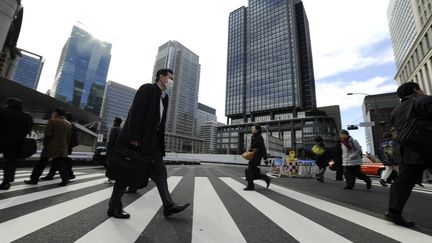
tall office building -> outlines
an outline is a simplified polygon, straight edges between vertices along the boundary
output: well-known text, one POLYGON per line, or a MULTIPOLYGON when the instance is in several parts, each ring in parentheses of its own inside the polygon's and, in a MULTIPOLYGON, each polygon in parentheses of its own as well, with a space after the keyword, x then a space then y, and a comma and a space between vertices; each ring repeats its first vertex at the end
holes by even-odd
POLYGON ((198 103, 198 108, 196 118, 196 132, 197 136, 200 136, 201 128, 204 125, 209 122, 217 122, 216 109, 213 108, 205 105, 201 103, 198 103))
POLYGON ((384 134, 385 133, 390 131, 392 126, 391 123, 391 113, 395 107, 396 107, 400 104, 400 100, 396 93, 386 93, 382 94, 371 95, 365 96, 363 104, 363 111, 364 121, 369 122, 374 122, 374 126, 369 126, 365 127, 365 132, 367 151, 373 155, 377 155, 377 151, 379 150, 379 145, 381 141, 384 134))
POLYGON ((61 100, 93 113, 99 116, 102 104, 107 75, 111 58, 111 44, 107 42, 96 39, 88 32, 74 25, 71 34, 63 48, 56 74, 54 83, 51 90, 51 94, 55 97, 61 100))
POLYGON ((44 63, 43 57, 34 53, 29 52, 21 49, 20 52, 21 56, 17 56, 17 60, 16 65, 13 69, 13 71, 9 73, 10 77, 8 78, 25 86, 36 90, 39 82, 40 77, 44 63))
POLYGON ((242 7, 230 13, 229 22, 228 56, 227 69, 226 102, 226 116, 234 123, 258 120, 265 121, 270 120, 279 115, 285 116, 296 109, 305 110, 316 108, 316 100, 311 47, 308 22, 301 0, 280 0, 276 1, 250 0, 249 7, 242 7))
POLYGON ((337 137, 337 126, 334 119, 316 111, 316 104, 315 85, 309 25, 302 1, 298 0, 249 0, 249 6, 240 8, 230 13, 229 20, 226 92, 226 104, 225 111, 228 125, 218 127, 218 142, 217 149, 219 153, 232 153, 239 154, 246 150, 248 136, 253 123, 257 123, 263 126, 263 132, 283 141, 284 152, 293 149, 303 154, 314 145, 314 136, 321 135, 331 145, 337 137))
MULTIPOLYGON (((391 1, 388 9, 408 8, 407 2, 409 1, 412 14, 408 16, 412 19, 407 20, 407 15, 394 15, 389 23, 389 27, 393 23, 407 24, 412 25, 412 21, 415 22, 417 34, 408 51, 397 71, 395 78, 399 85, 408 82, 413 81, 419 84, 426 94, 432 95, 432 17, 432 0, 407 0, 403 1, 391 1)), ((408 31, 406 32, 400 32, 399 35, 405 35, 405 39, 411 38, 412 33, 408 31)), ((396 51, 399 47, 393 41, 393 47, 396 51)))
POLYGON ((103 143, 106 143, 109 135, 109 131, 112 126, 115 117, 120 117, 124 122, 127 117, 128 112, 132 103, 137 90, 127 86, 117 83, 113 81, 108 81, 106 85, 103 100, 101 114, 102 121, 100 134, 104 137, 101 139, 103 143))
POLYGON ((169 105, 166 123, 166 140, 167 150, 179 152, 198 152, 198 147, 201 151, 201 145, 196 147, 193 142, 195 138, 196 116, 198 108, 198 96, 200 76, 200 71, 199 56, 194 53, 176 41, 169 41, 161 46, 160 45, 156 59, 152 78, 154 82, 156 72, 161 69, 165 68, 172 69, 174 73, 174 86, 169 95, 169 105))
POLYGON ((414 13, 412 10, 410 0, 390 0, 387 12, 388 24, 390 32, 392 42, 393 46, 393 50, 397 68, 400 68, 405 58, 413 44, 418 33, 421 29, 417 28, 415 19, 414 18, 414 13))

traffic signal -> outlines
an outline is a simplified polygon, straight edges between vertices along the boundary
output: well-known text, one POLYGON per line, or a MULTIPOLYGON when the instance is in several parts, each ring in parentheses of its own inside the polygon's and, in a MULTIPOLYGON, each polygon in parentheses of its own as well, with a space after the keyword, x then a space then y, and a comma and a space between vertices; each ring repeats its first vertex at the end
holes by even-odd
POLYGON ((357 130, 358 128, 358 126, 354 125, 348 125, 347 128, 347 130, 357 130))

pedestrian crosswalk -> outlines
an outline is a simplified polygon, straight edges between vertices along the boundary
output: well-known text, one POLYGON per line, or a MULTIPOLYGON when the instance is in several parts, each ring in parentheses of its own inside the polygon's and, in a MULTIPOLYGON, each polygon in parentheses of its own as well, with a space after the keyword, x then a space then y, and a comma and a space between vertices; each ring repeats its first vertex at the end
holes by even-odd
POLYGON ((128 242, 253 242, 414 242, 432 242, 432 236, 424 232, 397 226, 373 214, 302 192, 274 183, 267 189, 264 181, 254 181, 257 186, 255 191, 244 191, 245 183, 240 174, 224 174, 213 168, 206 170, 192 168, 188 169, 171 169, 168 178, 168 187, 175 201, 183 203, 190 199, 191 205, 186 211, 167 219, 162 218, 162 204, 157 188, 152 184, 134 194, 126 194, 123 198, 124 210, 132 215, 128 220, 109 218, 106 213, 112 190, 112 185, 102 183, 107 180, 101 170, 79 170, 74 181, 64 187, 54 185, 58 180, 41 182, 37 185, 24 185, 20 178, 29 176, 27 171, 17 173, 16 180, 10 190, 0 193, 0 242, 111 242, 115 243, 128 242))

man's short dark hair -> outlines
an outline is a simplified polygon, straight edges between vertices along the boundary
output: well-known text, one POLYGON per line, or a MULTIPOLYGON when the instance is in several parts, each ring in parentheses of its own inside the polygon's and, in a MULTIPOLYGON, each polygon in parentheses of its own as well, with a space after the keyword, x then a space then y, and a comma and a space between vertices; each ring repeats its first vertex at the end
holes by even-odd
POLYGON ((397 92, 398 97, 402 99, 406 97, 415 93, 415 90, 419 90, 420 88, 420 86, 416 83, 412 82, 408 82, 403 84, 398 87, 397 92))
POLYGON ((316 136, 315 139, 316 143, 317 141, 318 143, 323 141, 323 138, 320 136, 316 136))
POLYGON ((11 109, 18 110, 22 111, 23 110, 22 105, 23 104, 21 100, 17 98, 11 97, 6 99, 6 104, 7 108, 11 109))
POLYGON ((55 112, 60 116, 64 116, 65 114, 65 112, 63 108, 61 107, 57 107, 59 108, 55 108, 54 111, 55 112))
POLYGON ((157 71, 155 79, 155 82, 158 82, 160 75, 163 75, 164 77, 168 75, 168 73, 173 74, 173 71, 170 69, 161 69, 157 71))
POLYGON ((75 117, 71 114, 73 113, 67 112, 65 112, 65 117, 67 121, 72 122, 73 122, 74 118, 75 117))
POLYGON ((114 122, 114 126, 120 126, 122 122, 122 119, 119 117, 115 117, 114 122))
POLYGON ((345 134, 343 135, 349 136, 350 135, 348 131, 343 129, 340 131, 340 134, 345 134))

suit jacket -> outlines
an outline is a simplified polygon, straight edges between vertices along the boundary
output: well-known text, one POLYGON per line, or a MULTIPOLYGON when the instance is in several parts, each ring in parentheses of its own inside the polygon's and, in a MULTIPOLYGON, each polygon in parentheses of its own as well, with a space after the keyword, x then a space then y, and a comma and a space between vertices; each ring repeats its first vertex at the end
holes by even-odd
POLYGON ((43 146, 41 157, 53 158, 62 157, 67 157, 71 134, 71 129, 72 125, 68 121, 63 118, 53 118, 49 120, 44 132, 43 146))
POLYGON ((150 156, 152 149, 160 149, 162 156, 165 156, 165 144, 164 140, 165 132, 165 120, 168 107, 168 97, 166 97, 166 107, 164 108, 164 112, 161 124, 159 124, 161 119, 160 116, 160 100, 162 93, 162 91, 156 83, 150 84, 148 83, 141 86, 136 93, 131 107, 129 111, 128 116, 120 133, 117 143, 117 147, 121 147, 125 148, 129 147, 131 141, 139 141, 138 152, 146 156, 150 156), (155 139, 158 139, 159 148, 155 148, 155 139))
MULTIPOLYGON (((427 164, 431 165, 432 161, 430 161, 418 152, 414 150, 408 146, 404 146, 396 143, 396 149, 400 154, 400 164, 423 165, 427 164)), ((392 111, 391 117, 391 121, 392 125, 396 128, 397 132, 400 133, 405 123, 411 103, 413 102, 413 98, 408 98, 402 100, 401 104, 392 111)), ((432 121, 432 96, 425 95, 423 96, 415 97, 415 105, 413 109, 415 116, 432 121)))

